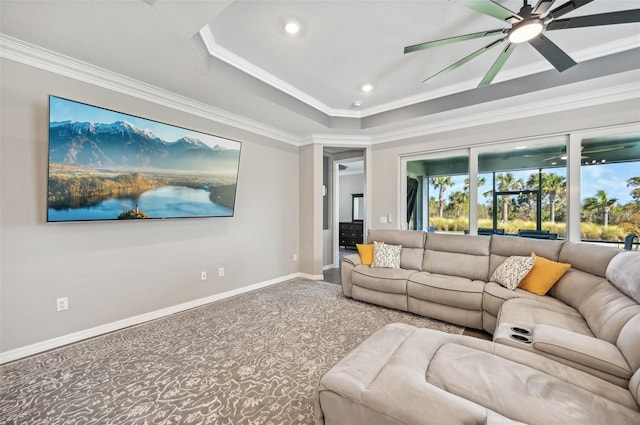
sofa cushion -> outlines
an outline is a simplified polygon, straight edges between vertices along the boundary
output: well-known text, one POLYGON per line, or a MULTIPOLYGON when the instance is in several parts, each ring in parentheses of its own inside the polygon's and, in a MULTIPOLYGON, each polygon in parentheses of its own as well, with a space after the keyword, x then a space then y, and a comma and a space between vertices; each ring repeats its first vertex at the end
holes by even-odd
POLYGON ((640 313, 640 305, 633 300, 623 294, 608 281, 604 280, 587 295, 578 307, 578 309, 589 325, 591 329, 596 336, 609 342, 615 344, 621 330, 632 317, 640 313))
POLYGON ((519 285, 521 281, 531 270, 535 262, 535 257, 513 256, 508 258, 498 267, 496 269, 489 280, 500 284, 510 290, 515 290, 519 285))
POLYGON ((441 424, 492 423, 491 418, 503 417, 533 425, 554 423, 607 424, 639 423, 640 417, 637 404, 629 391, 569 367, 527 352, 471 337, 449 334, 428 329, 420 329, 401 324, 393 324, 382 327, 330 369, 320 380, 316 398, 316 423, 357 425, 382 424, 424 425, 441 424))
POLYGON ((358 286, 382 292, 406 294, 407 279, 416 272, 412 270, 383 268, 376 268, 360 265, 354 268, 352 274, 352 284, 358 286))
POLYGON ((400 263, 400 267, 404 269, 418 270, 422 270, 422 261, 424 254, 424 249, 425 233, 420 231, 399 230, 385 229, 369 229, 367 241, 372 244, 375 241, 402 246, 400 263))
MULTIPOLYGON (((498 323, 493 338, 495 342, 533 352, 576 368, 620 386, 628 386, 628 374, 621 378, 620 373, 613 374, 603 366, 593 367, 594 360, 590 362, 568 354, 569 348, 563 351, 548 349, 543 351, 536 347, 537 336, 536 329, 542 329, 543 344, 550 345, 551 338, 546 330, 553 328, 560 334, 564 333, 570 335, 575 334, 573 340, 591 341, 597 344, 598 342, 588 325, 580 313, 571 307, 564 305, 564 307, 547 305, 533 300, 523 299, 513 299, 503 303, 498 319, 498 323), (517 341, 510 336, 514 327, 525 329, 533 334, 528 337, 534 344, 517 341)), ((584 347, 585 353, 590 352, 592 356, 597 356, 597 348, 584 347)), ((601 343, 600 347, 608 344, 605 340, 601 343)), ((611 362, 622 364, 627 360, 611 362)), ((611 343, 609 348, 617 348, 611 343)), ((570 339, 567 343, 571 346, 570 339)), ((622 359, 618 355, 617 360, 622 359)))
POLYGON ((550 290, 547 294, 577 309, 588 294, 594 290, 599 285, 606 280, 605 278, 572 268, 570 268, 558 281, 550 290))
POLYGON ((545 295, 551 288, 566 272, 571 266, 571 264, 555 262, 531 253, 535 258, 535 262, 531 270, 519 284, 520 288, 537 295, 545 295))
POLYGON ((485 256, 489 255, 490 243, 491 239, 485 236, 451 234, 437 233, 429 233, 426 238, 425 249, 446 252, 460 253, 478 256, 485 256))
POLYGON ((531 424, 571 423, 580 424, 592 423, 597 424, 625 423, 628 419, 636 420, 637 411, 631 410, 576 387, 562 378, 546 374, 535 368, 520 364, 516 361, 505 359, 488 352, 453 343, 449 343, 441 346, 431 360, 427 374, 428 382, 448 392, 469 400, 513 419, 531 424), (617 416, 623 411, 623 416, 617 416))
POLYGON ((583 364, 591 368, 620 377, 627 380, 631 377, 632 372, 628 364, 620 351, 615 345, 594 337, 574 332, 554 326, 546 325, 535 325, 532 332, 533 347, 537 350, 570 360, 574 362, 583 364))
POLYGON ((367 302, 372 304, 386 307, 403 311, 408 311, 408 300, 406 294, 383 292, 362 287, 357 285, 352 285, 352 298, 356 300, 367 302))
MULTIPOLYGON (((536 325, 549 325, 568 330, 592 337, 594 336, 585 320, 580 313, 571 307, 561 303, 555 304, 549 304, 532 299, 517 298, 509 300, 505 302, 500 310, 498 318, 498 328, 494 336, 494 342, 499 338, 508 339, 508 329, 514 326, 532 331, 536 325), (500 333, 497 331, 506 326, 507 332, 500 333)), ((510 345, 522 348, 519 344, 508 344, 510 345)))
POLYGON ((380 268, 385 268, 400 269, 400 259, 402 247, 401 245, 393 245, 380 242, 374 241, 374 252, 373 267, 380 268))
POLYGON ((640 252, 627 251, 618 254, 610 261, 606 270, 606 278, 623 293, 640 303, 640 252))
POLYGON ((627 322, 620 332, 616 344, 630 366, 632 370, 636 370, 640 368, 640 314, 637 314, 627 322))
POLYGON ((629 389, 631 393, 635 399, 638 404, 640 405, 640 369, 638 369, 635 373, 630 380, 629 385, 629 389))
POLYGON ((466 278, 421 272, 411 275, 407 284, 407 293, 409 297, 430 301, 436 303, 472 310, 481 310, 482 306, 482 297, 484 282, 480 281, 474 281, 466 278))
POLYGON ((562 309, 567 306, 557 299, 547 296, 540 296, 518 288, 512 291, 494 282, 488 282, 484 287, 482 308, 494 316, 497 316, 503 303, 507 300, 517 298, 531 299, 546 305, 559 306, 558 308, 562 309))
POLYGON ((366 265, 370 265, 373 263, 374 253, 374 244, 355 244, 359 254, 361 264, 366 265))
POLYGON ((429 233, 426 240, 422 270, 432 273, 463 277, 470 279, 488 281, 488 258, 490 238, 485 236, 440 234, 434 233, 429 233))

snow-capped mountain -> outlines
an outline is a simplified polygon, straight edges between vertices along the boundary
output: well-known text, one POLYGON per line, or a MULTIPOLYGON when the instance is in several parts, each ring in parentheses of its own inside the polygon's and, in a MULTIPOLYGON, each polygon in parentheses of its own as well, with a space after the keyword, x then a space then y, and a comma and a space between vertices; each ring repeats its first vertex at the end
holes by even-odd
POLYGON ((225 173, 235 171, 240 151, 219 148, 219 146, 212 148, 197 138, 190 136, 186 136, 174 142, 165 141, 159 138, 149 129, 141 130, 129 122, 119 121, 110 124, 70 121, 50 122, 49 138, 50 142, 50 162, 82 165, 95 168, 118 168, 129 169, 133 168, 175 170, 188 170, 204 172, 216 171, 225 173))

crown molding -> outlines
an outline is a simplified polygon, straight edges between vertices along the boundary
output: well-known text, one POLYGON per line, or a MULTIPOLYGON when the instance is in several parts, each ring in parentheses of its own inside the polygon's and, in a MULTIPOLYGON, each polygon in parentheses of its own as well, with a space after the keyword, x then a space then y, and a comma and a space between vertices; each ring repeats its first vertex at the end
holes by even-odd
MULTIPOLYGON (((628 81, 604 88, 591 90, 574 90, 572 94, 561 96, 555 96, 550 99, 530 100, 538 93, 529 93, 509 98, 471 106, 451 111, 430 115, 427 122, 401 129, 378 133, 372 136, 371 143, 373 145, 477 126, 531 117, 574 109, 634 99, 638 99, 640 91, 640 69, 623 73, 628 81)), ((542 91, 550 93, 558 89, 554 88, 542 91)), ((578 87, 585 82, 571 84, 578 87)), ((593 84, 591 79, 587 84, 593 84)))
MULTIPOLYGON (((477 81, 471 80, 431 90, 415 95, 359 110, 340 109, 332 108, 310 95, 269 73, 258 66, 244 59, 216 43, 208 24, 198 32, 209 54, 218 59, 288 95, 306 104, 331 117, 342 118, 362 118, 427 101, 475 88, 477 81)), ((618 53, 640 47, 640 36, 632 36, 624 39, 606 43, 576 51, 572 55, 578 62, 582 62, 608 55, 618 53)), ((496 82, 506 81, 550 70, 553 66, 546 61, 541 61, 535 64, 528 64, 502 73, 497 77, 496 82)))
POLYGON ((31 66, 151 102, 295 146, 303 146, 311 144, 364 148, 379 144, 448 131, 533 116, 625 100, 637 99, 640 92, 640 69, 598 79, 611 78, 613 82, 603 89, 590 89, 594 80, 572 84, 574 94, 539 100, 540 93, 557 91, 557 88, 531 93, 418 118, 414 124, 408 122, 402 123, 402 128, 365 134, 312 134, 301 136, 234 114, 148 84, 5 35, 0 33, 0 57, 31 66))
POLYGON ((293 134, 279 129, 211 106, 143 82, 73 58, 0 33, 0 57, 48 71, 57 74, 141 99, 204 118, 239 129, 297 146, 299 145, 299 137, 293 134))
POLYGON ((330 134, 311 134, 300 140, 299 145, 302 146, 312 144, 330 145, 337 147, 350 147, 359 148, 371 146, 372 137, 368 135, 330 134))

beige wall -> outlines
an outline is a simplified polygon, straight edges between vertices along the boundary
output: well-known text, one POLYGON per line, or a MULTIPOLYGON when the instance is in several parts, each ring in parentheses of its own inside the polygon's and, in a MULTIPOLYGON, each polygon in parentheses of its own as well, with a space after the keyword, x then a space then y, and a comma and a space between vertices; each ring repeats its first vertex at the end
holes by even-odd
POLYGON ((298 251, 299 209, 298 148, 237 130, 194 116, 7 60, 1 61, 0 149, 0 255, 0 351, 3 352, 204 297, 297 273, 298 265, 292 258, 298 251), (46 223, 48 110, 48 94, 72 99, 242 141, 242 149, 235 217, 135 222, 46 223), (70 310, 58 313, 55 308, 55 299, 69 296, 70 310), (208 280, 200 281, 200 271, 208 270, 208 280), (218 267, 225 267, 224 278, 217 277, 218 267))
POLYGON ((299 178, 300 190, 299 220, 300 226, 300 271, 312 278, 322 278, 323 260, 323 241, 322 204, 322 173, 323 149, 321 145, 314 144, 301 147, 299 151, 299 162, 300 174, 299 178))

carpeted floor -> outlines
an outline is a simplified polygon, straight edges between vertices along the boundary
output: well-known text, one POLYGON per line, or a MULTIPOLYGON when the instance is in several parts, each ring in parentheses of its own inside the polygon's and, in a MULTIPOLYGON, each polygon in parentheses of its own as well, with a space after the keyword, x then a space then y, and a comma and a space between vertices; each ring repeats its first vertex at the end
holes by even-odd
POLYGON ((53 424, 158 424, 243 424, 288 425, 313 423, 313 396, 320 376, 372 332, 387 323, 401 322, 460 334, 463 328, 453 325, 344 298, 338 285, 297 279, 284 283, 78 343, 2 366, 0 370, 0 423, 22 425, 53 424))

